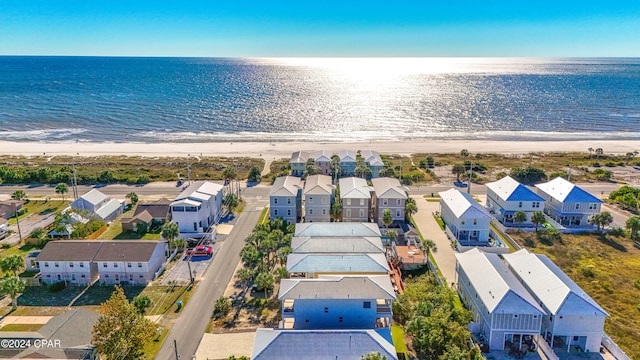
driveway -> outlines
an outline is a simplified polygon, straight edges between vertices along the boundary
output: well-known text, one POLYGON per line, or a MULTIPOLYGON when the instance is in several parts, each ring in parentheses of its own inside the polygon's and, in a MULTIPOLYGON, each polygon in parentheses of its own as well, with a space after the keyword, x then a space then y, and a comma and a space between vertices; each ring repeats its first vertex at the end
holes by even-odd
MULTIPOLYGON (((21 220, 20 221, 20 228, 23 239, 27 238, 32 231, 38 227, 43 229, 52 224, 55 220, 55 213, 45 215, 31 214, 21 220)), ((20 242, 20 238, 18 233, 18 229, 16 224, 9 226, 9 229, 16 232, 11 235, 0 241, 1 243, 14 245, 20 242)))
POLYGON ((189 267, 196 280, 201 280, 211 262, 218 252, 221 243, 215 243, 211 245, 214 251, 212 256, 192 256, 191 261, 187 261, 188 257, 187 255, 183 255, 180 261, 178 261, 174 267, 165 275, 160 284, 167 286, 170 281, 174 281, 178 284, 188 284, 190 281, 189 267))

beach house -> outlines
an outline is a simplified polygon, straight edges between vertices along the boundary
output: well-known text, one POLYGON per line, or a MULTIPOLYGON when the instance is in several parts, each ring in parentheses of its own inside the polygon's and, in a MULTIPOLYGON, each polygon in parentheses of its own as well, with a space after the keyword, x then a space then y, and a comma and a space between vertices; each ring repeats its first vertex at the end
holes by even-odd
POLYGON ((218 221, 222 214, 223 189, 222 185, 206 181, 198 181, 193 183, 179 194, 170 205, 171 211, 172 221, 178 224, 181 238, 202 236, 207 231, 210 226, 218 221))
POLYGON ((331 223, 299 223, 295 225, 295 229, 294 236, 303 237, 343 237, 345 236, 380 237, 381 235, 380 231, 377 225, 373 223, 340 223, 335 222, 331 223))
POLYGON ((440 193, 440 213, 450 237, 454 237, 461 245, 466 246, 482 245, 478 243, 487 243, 489 238, 490 221, 491 217, 487 211, 467 193, 461 192, 455 189, 451 189, 440 193))
POLYGON ((385 210, 389 210, 394 223, 404 223, 405 219, 405 206, 408 195, 407 196, 408 189, 400 184, 399 179, 385 177, 383 178, 376 178, 372 179, 373 190, 372 207, 374 221, 380 226, 384 226, 383 220, 385 210))
POLYGON ((542 321, 545 311, 519 281, 497 254, 484 253, 476 248, 465 252, 455 254, 456 262, 457 290, 463 302, 471 309, 476 332, 483 337, 491 350, 502 350, 506 348, 516 348, 521 351, 524 345, 530 350, 540 334, 542 321))
POLYGON ((124 205, 124 201, 111 198, 96 189, 93 189, 86 193, 71 203, 71 208, 88 211, 93 216, 97 217, 106 222, 109 222, 113 220, 119 215, 123 213, 124 205))
POLYGON ((320 170, 322 175, 332 175, 331 163, 332 159, 331 159, 333 154, 331 152, 324 150, 317 150, 314 155, 314 160, 315 164, 320 170))
POLYGON ((542 321, 541 332, 547 343, 551 344, 556 352, 569 352, 574 346, 585 352, 598 352, 601 345, 605 318, 609 315, 557 266, 546 256, 531 253, 525 249, 509 254, 502 255, 510 268, 520 281, 530 292, 536 300, 544 309, 546 313, 542 321))
POLYGON ((165 259, 165 252, 167 248, 166 242, 156 241, 145 241, 141 240, 131 241, 120 241, 107 241, 103 242, 93 260, 97 267, 99 273, 100 283, 109 285, 116 284, 141 285, 146 285, 154 280, 165 259))
POLYGON ((375 178, 379 177, 382 170, 384 166, 384 162, 378 152, 370 150, 363 150, 359 153, 364 162, 369 168, 371 171, 371 178, 375 178))
POLYGON ((270 218, 272 219, 281 218, 289 223, 294 224, 298 222, 302 216, 302 182, 299 178, 292 176, 285 176, 283 177, 278 177, 273 184, 269 195, 270 205, 270 218))
POLYGON ((496 219, 505 225, 510 226, 532 226, 531 217, 534 212, 544 210, 545 200, 530 189, 508 176, 496 181, 487 183, 487 197, 485 207, 496 219), (514 216, 519 211, 525 212, 526 217, 526 221, 519 223, 515 221, 514 216))
POLYGON ((334 188, 332 184, 331 177, 327 175, 312 175, 307 177, 305 183, 303 191, 304 201, 304 222, 329 222, 331 218, 331 207, 334 197, 334 188))
POLYGON ((348 177, 339 179, 339 185, 342 210, 342 221, 347 222, 368 222, 371 214, 371 193, 373 189, 372 187, 368 186, 367 181, 364 179, 353 177, 348 177))
POLYGON ((305 253, 384 253, 385 249, 383 245, 380 237, 337 236, 335 237, 321 237, 293 237, 291 243, 292 253, 304 254, 305 253))
POLYGON ((337 152, 340 162, 340 174, 342 177, 349 176, 354 176, 357 163, 357 153, 353 151, 349 150, 344 150, 337 152))
POLYGON ((602 201, 598 198, 570 182, 560 177, 558 177, 546 183, 536 185, 538 195, 545 199, 544 212, 555 221, 566 227, 592 227, 588 222, 589 218, 593 215, 600 213, 602 201))
POLYGON ((251 360, 284 360, 319 359, 361 360, 364 356, 370 353, 376 353, 389 360, 398 360, 389 329, 347 330, 309 330, 273 329, 257 328, 251 360))
POLYGON ((94 258, 103 242, 98 241, 74 240, 65 240, 63 241, 49 241, 36 257, 36 265, 40 270, 42 281, 47 284, 59 282, 64 282, 70 285, 79 285, 84 286, 99 278, 98 266, 94 262, 94 258))
POLYGON ((311 253, 305 254, 293 253, 288 255, 286 267, 289 273, 295 273, 307 278, 316 278, 321 275, 354 275, 358 274, 373 275, 387 275, 390 271, 388 263, 384 254, 378 253, 349 253, 339 254, 311 253))
POLYGON ((391 327, 392 317, 391 304, 396 297, 395 292, 388 275, 364 276, 325 276, 315 279, 281 279, 278 298, 281 302, 282 310, 282 328, 307 330, 312 329, 364 329, 387 328, 391 327))
POLYGON ((301 177, 303 176, 306 168, 307 161, 310 159, 314 159, 314 152, 308 151, 299 151, 292 153, 289 163, 290 163, 291 173, 292 176, 301 177))

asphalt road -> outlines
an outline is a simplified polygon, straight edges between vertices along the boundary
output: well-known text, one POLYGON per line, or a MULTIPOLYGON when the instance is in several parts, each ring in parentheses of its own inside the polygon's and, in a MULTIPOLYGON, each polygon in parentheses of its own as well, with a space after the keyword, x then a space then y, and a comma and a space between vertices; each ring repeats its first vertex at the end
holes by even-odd
POLYGON ((240 250, 245 245, 244 241, 257 223, 262 211, 256 208, 267 205, 267 200, 256 194, 253 187, 246 196, 247 204, 243 212, 238 216, 233 229, 224 242, 223 246, 215 256, 211 264, 206 271, 204 277, 179 317, 172 327, 162 347, 156 356, 156 359, 167 360, 176 358, 174 346, 174 340, 176 340, 178 353, 181 359, 191 359, 195 353, 208 324, 215 306, 215 300, 222 295, 231 279, 240 259, 240 250))

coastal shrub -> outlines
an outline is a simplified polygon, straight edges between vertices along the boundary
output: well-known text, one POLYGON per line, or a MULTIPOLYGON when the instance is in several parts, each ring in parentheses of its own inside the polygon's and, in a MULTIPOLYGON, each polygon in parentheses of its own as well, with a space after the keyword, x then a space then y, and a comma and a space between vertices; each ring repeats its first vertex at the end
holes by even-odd
POLYGON ((551 179, 553 179, 559 177, 567 178, 567 172, 565 171, 556 171, 558 172, 551 173, 548 177, 551 179))
POLYGON ((592 165, 592 167, 596 167, 597 168, 601 167, 601 164, 598 162, 593 162, 592 165))
POLYGON ((144 174, 141 175, 140 174, 136 180, 136 184, 145 184, 150 182, 150 179, 148 175, 144 174))
POLYGON ((638 206, 638 199, 640 196, 640 188, 636 188, 629 186, 624 186, 619 189, 611 192, 609 196, 609 200, 620 205, 624 208, 632 211, 636 211, 638 206))
POLYGON ((524 167, 526 168, 518 167, 512 168, 510 172, 510 176, 520 183, 529 184, 533 184, 547 179, 547 175, 542 169, 531 166, 524 167))
POLYGON ((248 178, 247 181, 250 182, 259 182, 261 178, 261 173, 260 169, 256 166, 252 166, 249 172, 248 178))
POLYGON ((585 265, 587 266, 582 266, 580 270, 583 276, 593 278, 596 276, 595 270, 593 265, 585 265))
POLYGON ((604 181, 609 181, 611 178, 613 174, 610 170, 597 169, 593 171, 593 175, 595 176, 597 180, 604 181))
POLYGON ((615 237, 624 237, 626 234, 625 229, 621 227, 614 227, 609 230, 609 234, 615 237))
POLYGON ((634 279, 633 285, 635 288, 640 290, 640 279, 636 279, 635 281, 634 279))
POLYGON ((496 174, 496 180, 499 180, 507 176, 507 173, 503 171, 502 171, 496 174))
POLYGON ((218 317, 219 316, 221 317, 227 315, 230 311, 232 307, 232 304, 230 299, 224 296, 220 296, 216 301, 214 309, 214 316, 218 317))

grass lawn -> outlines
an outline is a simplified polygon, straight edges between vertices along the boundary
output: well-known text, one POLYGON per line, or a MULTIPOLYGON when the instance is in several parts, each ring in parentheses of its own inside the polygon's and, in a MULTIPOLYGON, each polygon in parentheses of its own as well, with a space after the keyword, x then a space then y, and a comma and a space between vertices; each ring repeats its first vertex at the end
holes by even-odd
POLYGON ((33 250, 37 250, 41 248, 40 247, 33 245, 24 245, 20 246, 13 246, 7 249, 3 249, 5 248, 0 249, 0 259, 1 259, 8 256, 17 254, 23 257, 33 250))
POLYGON ((534 252, 547 255, 574 281, 610 314, 605 323, 605 331, 632 359, 640 359, 640 349, 637 344, 640 337, 640 250, 632 245, 628 238, 616 238, 611 236, 599 234, 588 234, 562 235, 562 241, 553 243, 533 233, 511 234, 519 243, 534 252))
MULTIPOLYGON (((11 313, 10 315, 15 316, 54 316, 59 315, 65 313, 69 309, 65 306, 19 306, 17 310, 11 313)), ((11 306, 7 306, 6 308, 11 309, 11 306)))
POLYGON ((265 207, 262 212, 258 222, 258 224, 263 224, 268 222, 269 220, 269 208, 267 207, 265 207))
POLYGON ((406 346, 403 328, 397 325, 392 325, 391 329, 391 333, 394 346, 397 353, 402 353, 407 354, 408 351, 406 346))
POLYGON ((150 240, 160 240, 160 236, 161 226, 156 224, 152 224, 151 229, 146 233, 142 234, 135 232, 123 232, 121 220, 122 218, 131 217, 135 214, 136 207, 134 206, 111 222, 106 231, 97 238, 101 240, 150 240))
POLYGON ((0 331, 14 331, 33 332, 38 331, 44 324, 9 324, 0 328, 0 331))
POLYGON ((440 216, 436 215, 434 215, 434 218, 435 220, 438 224, 442 231, 445 231, 446 229, 446 228, 445 224, 440 216))
POLYGON ((165 327, 160 326, 158 332, 159 336, 154 337, 152 340, 146 343, 143 349, 144 354, 142 358, 151 360, 155 358, 155 356, 159 350, 166 339, 167 335, 168 335, 169 329, 165 327))
POLYGON ((51 292, 47 290, 45 286, 36 286, 32 287, 26 287, 25 292, 18 297, 18 306, 34 306, 38 307, 59 306, 66 306, 85 288, 77 286, 68 286, 62 290, 57 292, 51 292))
MULTIPOLYGON (((24 205, 21 211, 20 220, 32 214, 46 215, 52 213, 61 211, 69 205, 71 201, 53 200, 31 200, 24 205)), ((7 221, 10 224, 15 224, 16 222, 15 216, 7 221)), ((28 189, 26 192, 28 198, 28 189)))

